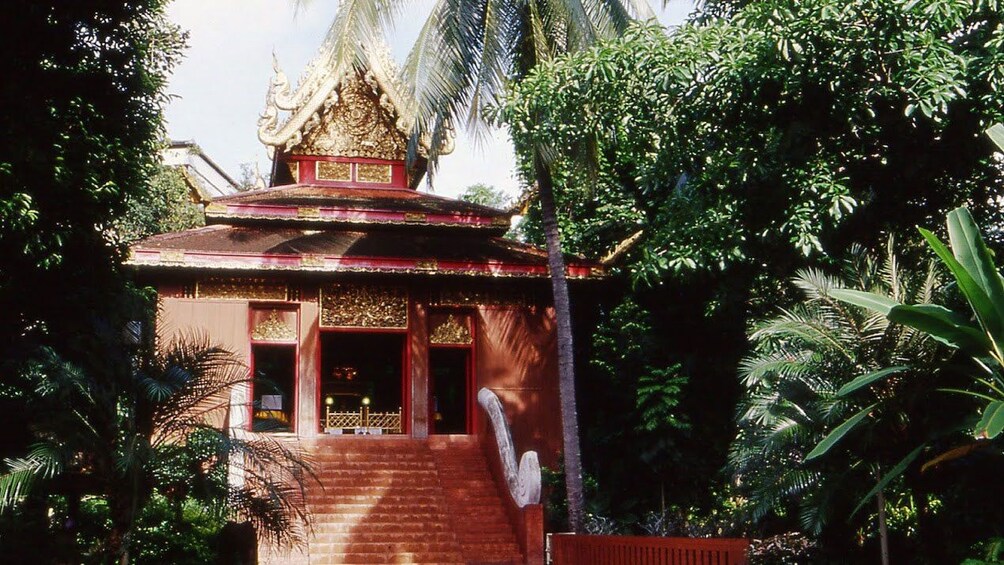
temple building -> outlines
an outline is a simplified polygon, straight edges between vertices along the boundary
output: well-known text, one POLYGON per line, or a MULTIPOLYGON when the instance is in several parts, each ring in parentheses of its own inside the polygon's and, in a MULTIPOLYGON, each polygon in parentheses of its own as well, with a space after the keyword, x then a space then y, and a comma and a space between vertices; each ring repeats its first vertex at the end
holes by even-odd
MULTIPOLYGON (((141 280, 156 287, 161 305, 160 333, 202 331, 243 358, 255 377, 254 384, 231 394, 230 427, 280 435, 297 441, 312 454, 322 488, 307 498, 315 529, 307 548, 288 556, 261 549, 263 561, 281 563, 507 563, 540 562, 542 537, 537 462, 554 466, 561 448, 555 330, 546 257, 543 250, 502 237, 510 227, 511 213, 417 191, 426 167, 427 145, 408 163, 411 103, 387 54, 373 51, 368 69, 335 76, 324 64, 324 49, 294 90, 277 67, 258 134, 273 156, 272 187, 214 198, 206 208, 206 227, 151 237, 133 246, 130 260, 141 280)), ((569 279, 600 279, 603 271, 596 264, 570 256, 569 279)))

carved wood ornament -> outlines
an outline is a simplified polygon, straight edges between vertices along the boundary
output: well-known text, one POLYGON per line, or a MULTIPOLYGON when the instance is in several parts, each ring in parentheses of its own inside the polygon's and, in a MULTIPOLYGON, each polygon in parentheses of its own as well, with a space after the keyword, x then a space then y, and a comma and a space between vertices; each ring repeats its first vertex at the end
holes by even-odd
POLYGON ((291 153, 307 155, 332 155, 393 160, 405 160, 407 150, 407 141, 394 124, 394 118, 377 100, 372 88, 361 77, 344 81, 336 97, 337 101, 322 112, 313 116, 304 126, 302 141, 291 148, 291 153))
POLYGON ((470 345, 473 341, 469 321, 467 316, 463 316, 459 317, 453 314, 450 314, 433 328, 430 334, 430 343, 437 345, 470 345))
POLYGON ((288 325, 284 320, 280 318, 280 312, 276 310, 272 310, 267 318, 255 326, 252 332, 252 339, 256 341, 283 341, 281 342, 295 341, 297 336, 296 330, 288 325))
POLYGON ((405 289, 397 287, 383 287, 341 284, 330 284, 322 287, 320 295, 321 323, 322 327, 349 327, 391 329, 406 329, 408 322, 408 295, 405 289))

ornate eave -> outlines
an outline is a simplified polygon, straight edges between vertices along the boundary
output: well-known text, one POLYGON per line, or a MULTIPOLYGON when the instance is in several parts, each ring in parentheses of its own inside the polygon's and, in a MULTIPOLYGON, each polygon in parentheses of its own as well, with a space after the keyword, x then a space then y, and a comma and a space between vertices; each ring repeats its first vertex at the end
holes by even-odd
MULTIPOLYGON (((323 273, 373 273, 407 275, 465 276, 499 278, 546 278, 550 275, 546 265, 519 264, 500 261, 441 261, 433 259, 425 259, 382 257, 350 257, 327 255, 272 254, 255 254, 134 248, 125 264, 136 267, 156 267, 205 271, 232 271, 236 272, 261 271, 289 271, 323 273)), ((605 278, 606 272, 602 266, 586 264, 569 264, 566 268, 566 276, 571 279, 594 279, 605 278)))
POLYGON ((216 200, 207 206, 205 212, 208 223, 227 223, 233 219, 246 223, 276 221, 283 223, 310 225, 354 226, 373 225, 473 229, 501 235, 510 228, 511 213, 466 202, 439 197, 407 189, 349 189, 311 185, 292 185, 254 191, 216 200))
MULTIPOLYGON (((330 56, 325 47, 309 65, 294 91, 274 57, 273 66, 275 73, 268 90, 265 109, 259 121, 258 137, 274 156, 276 149, 289 154, 358 156, 394 160, 401 159, 415 122, 414 104, 385 45, 380 44, 366 48, 368 66, 364 69, 351 68, 343 73, 329 67, 330 56), (340 152, 350 147, 352 155, 340 152), (357 131, 364 124, 367 132, 357 131), (332 131, 337 132, 334 139, 330 139, 332 131), (384 125, 395 131, 380 129, 384 125)), ((419 153, 428 154, 428 140, 421 140, 419 153)), ((439 152, 444 154, 452 151, 452 139, 439 152)))
MULTIPOLYGON (((420 275, 453 275, 483 277, 520 277, 543 278, 549 276, 546 253, 534 247, 498 237, 458 237, 453 234, 414 235, 403 239, 399 233, 387 231, 363 232, 303 229, 292 227, 246 227, 214 225, 178 233, 152 237, 133 245, 127 264, 138 267, 215 271, 298 271, 312 273, 378 273, 420 275)), ((570 255, 567 261, 567 274, 571 279, 604 277, 604 270, 595 264, 570 255)))

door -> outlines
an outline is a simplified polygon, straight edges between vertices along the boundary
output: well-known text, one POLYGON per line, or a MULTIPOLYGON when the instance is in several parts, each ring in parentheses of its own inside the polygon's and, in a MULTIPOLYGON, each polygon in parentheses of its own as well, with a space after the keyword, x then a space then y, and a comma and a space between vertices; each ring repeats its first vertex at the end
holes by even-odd
POLYGON ((429 356, 430 376, 430 400, 429 398, 431 432, 435 434, 471 434, 471 349, 466 347, 431 347, 429 356))

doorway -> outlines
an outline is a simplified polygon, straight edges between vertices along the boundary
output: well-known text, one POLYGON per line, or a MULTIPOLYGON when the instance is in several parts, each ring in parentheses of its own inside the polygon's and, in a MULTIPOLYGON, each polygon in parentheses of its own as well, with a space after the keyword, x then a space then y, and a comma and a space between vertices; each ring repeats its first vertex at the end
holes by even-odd
POLYGON ((429 354, 430 388, 430 424, 432 434, 472 434, 471 393, 472 357, 470 347, 431 347, 429 354))
POLYGON ((378 435, 406 433, 404 374, 406 350, 405 334, 397 332, 337 332, 321 333, 321 376, 319 384, 319 420, 321 433, 378 435))
POLYGON ((259 432, 290 432, 294 431, 296 366, 296 347, 287 345, 252 345, 252 365, 254 378, 251 385, 252 413, 251 430, 259 432))

